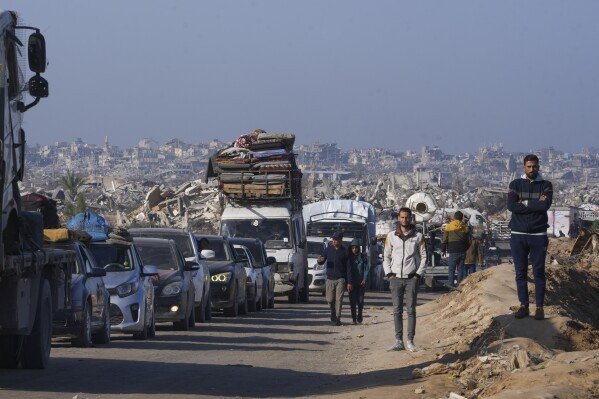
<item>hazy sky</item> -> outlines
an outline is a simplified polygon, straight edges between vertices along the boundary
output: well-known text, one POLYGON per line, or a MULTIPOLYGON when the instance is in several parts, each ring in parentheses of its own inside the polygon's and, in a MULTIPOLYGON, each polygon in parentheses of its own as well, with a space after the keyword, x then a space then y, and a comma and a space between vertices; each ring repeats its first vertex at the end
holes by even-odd
POLYGON ((24 115, 30 143, 48 143, 80 137, 89 142, 102 143, 106 134, 113 144, 131 146, 144 136, 163 142, 173 136, 196 143, 214 138, 230 140, 255 128, 296 133, 298 143, 337 142, 342 148, 375 146, 417 150, 424 145, 440 145, 449 152, 472 151, 486 143, 502 142, 508 150, 525 150, 551 145, 570 151, 599 144, 599 1, 337 1, 147 1, 53 1, 3 0, 1 7, 19 11, 25 22, 40 27, 46 36, 49 65, 45 76, 50 84, 50 97, 24 115))

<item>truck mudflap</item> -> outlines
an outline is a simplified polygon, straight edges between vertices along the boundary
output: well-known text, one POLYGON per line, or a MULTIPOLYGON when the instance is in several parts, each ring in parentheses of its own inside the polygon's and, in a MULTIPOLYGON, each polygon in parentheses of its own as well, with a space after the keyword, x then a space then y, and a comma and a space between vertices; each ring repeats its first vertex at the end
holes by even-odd
POLYGON ((291 273, 275 273, 274 275, 275 281, 275 285, 274 289, 275 295, 283 295, 288 293, 294 289, 295 283, 290 280, 291 276, 291 273))

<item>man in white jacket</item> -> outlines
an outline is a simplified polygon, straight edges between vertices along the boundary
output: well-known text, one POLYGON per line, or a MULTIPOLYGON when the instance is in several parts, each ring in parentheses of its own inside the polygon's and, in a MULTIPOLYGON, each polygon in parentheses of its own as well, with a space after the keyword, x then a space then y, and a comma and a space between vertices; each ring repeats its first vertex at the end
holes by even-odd
POLYGON ((412 213, 410 209, 404 207, 399 210, 399 221, 397 230, 389 233, 386 238, 383 264, 386 275, 389 279, 392 296, 396 343, 388 349, 398 351, 405 348, 413 352, 418 351, 413 341, 415 336, 417 292, 420 278, 424 273, 426 265, 426 247, 423 235, 417 231, 412 223, 412 213), (404 294, 408 318, 408 332, 405 347, 403 341, 403 316, 404 294))

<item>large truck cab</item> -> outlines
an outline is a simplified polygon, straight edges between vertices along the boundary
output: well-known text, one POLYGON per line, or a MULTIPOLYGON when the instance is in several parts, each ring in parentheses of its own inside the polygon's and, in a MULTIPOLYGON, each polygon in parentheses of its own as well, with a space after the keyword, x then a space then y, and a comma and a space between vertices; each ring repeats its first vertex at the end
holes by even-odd
POLYGON ((288 295, 290 303, 303 302, 308 301, 308 286, 306 240, 303 218, 301 210, 294 210, 290 201, 280 201, 276 203, 229 203, 225 206, 221 219, 220 235, 235 237, 257 238, 263 241, 268 257, 277 261, 271 265, 275 275, 275 295, 288 295))

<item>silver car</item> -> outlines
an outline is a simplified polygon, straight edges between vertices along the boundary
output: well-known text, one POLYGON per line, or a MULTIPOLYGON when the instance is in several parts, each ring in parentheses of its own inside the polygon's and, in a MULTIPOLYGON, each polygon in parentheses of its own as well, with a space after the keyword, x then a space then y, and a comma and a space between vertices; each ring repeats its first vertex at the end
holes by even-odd
POLYGON ((142 269, 143 264, 134 245, 123 242, 115 243, 109 242, 92 242, 90 248, 99 266, 104 268, 106 274, 104 281, 110 295, 110 316, 111 330, 126 333, 132 333, 135 339, 146 339, 155 335, 154 300, 154 291, 152 278, 157 275, 157 270, 153 268, 142 269))
POLYGON ((211 319, 210 291, 210 272, 206 261, 201 256, 197 241, 192 234, 182 229, 170 228, 133 228, 128 230, 132 237, 141 237, 167 239, 174 240, 186 261, 195 262, 199 264, 199 268, 193 271, 192 277, 195 293, 194 295, 195 301, 194 307, 195 311, 195 320, 200 323, 211 319))

